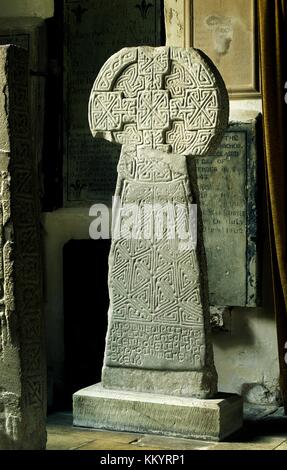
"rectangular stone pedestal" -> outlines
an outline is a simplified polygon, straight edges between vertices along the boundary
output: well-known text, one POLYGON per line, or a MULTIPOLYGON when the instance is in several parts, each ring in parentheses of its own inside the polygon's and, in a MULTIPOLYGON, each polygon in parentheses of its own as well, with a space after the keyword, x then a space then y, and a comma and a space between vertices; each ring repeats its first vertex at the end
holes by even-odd
POLYGON ((239 396, 226 394, 214 399, 198 399, 137 392, 105 389, 100 383, 81 390, 73 395, 73 414, 75 426, 122 431, 159 434, 177 437, 192 438, 216 441, 222 440, 242 427, 242 400, 239 396))

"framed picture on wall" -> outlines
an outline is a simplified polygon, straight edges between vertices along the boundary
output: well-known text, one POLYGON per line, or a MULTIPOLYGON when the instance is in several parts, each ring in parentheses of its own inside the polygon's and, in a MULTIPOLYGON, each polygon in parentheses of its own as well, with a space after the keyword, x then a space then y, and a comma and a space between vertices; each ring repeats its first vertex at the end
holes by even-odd
POLYGON ((199 48, 210 57, 220 71, 223 77, 231 98, 250 98, 260 96, 256 25, 256 0, 185 0, 185 46, 199 48))

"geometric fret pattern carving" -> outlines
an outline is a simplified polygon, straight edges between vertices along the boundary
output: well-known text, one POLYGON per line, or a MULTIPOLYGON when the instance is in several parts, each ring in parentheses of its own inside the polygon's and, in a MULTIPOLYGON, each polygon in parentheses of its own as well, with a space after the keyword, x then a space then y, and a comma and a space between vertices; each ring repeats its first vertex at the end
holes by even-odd
POLYGON ((164 47, 156 48, 140 48, 124 49, 113 56, 103 67, 100 73, 100 78, 96 80, 91 95, 89 105, 89 120, 92 133, 96 135, 102 132, 109 140, 121 143, 127 143, 132 131, 135 137, 130 143, 187 155, 205 155, 217 145, 228 122, 228 101, 227 94, 223 81, 208 59, 196 50, 164 47))
POLYGON ((123 145, 118 168, 118 179, 116 194, 123 204, 136 204, 137 208, 130 229, 124 210, 117 215, 117 221, 123 229, 120 236, 112 240, 109 264, 109 288, 110 298, 109 321, 102 381, 104 386, 150 391, 149 371, 160 374, 179 372, 183 373, 180 380, 184 380, 184 373, 193 373, 194 383, 177 387, 175 391, 164 387, 165 381, 159 376, 158 391, 169 394, 181 394, 181 390, 188 390, 188 394, 203 398, 215 394, 217 377, 214 365, 210 335, 205 262, 200 238, 198 247, 184 245, 177 231, 177 225, 181 222, 190 237, 189 205, 192 201, 190 184, 186 164, 186 155, 205 155, 218 144, 228 122, 228 97, 224 84, 215 67, 201 52, 191 49, 162 47, 158 48, 140 47, 122 50, 110 58, 103 67, 93 86, 89 103, 89 121, 92 134, 123 145), (151 225, 149 215, 145 210, 147 206, 160 208, 163 204, 169 208, 165 215, 153 212, 155 218, 151 225), (115 367, 120 367, 130 374, 128 385, 118 382, 119 374, 113 373, 115 367), (138 232, 138 224, 150 233, 147 237, 138 232), (169 220, 172 212, 176 223, 175 231, 169 220), (147 380, 138 380, 144 369, 147 380), (158 238, 158 220, 163 236, 158 238), (132 230, 130 237, 122 236, 132 230))
POLYGON ((0 112, 1 116, 0 153, 0 448, 9 449, 44 449, 46 441, 45 419, 46 407, 46 378, 42 305, 42 273, 40 231, 39 227, 40 215, 38 200, 36 163, 33 159, 31 152, 28 97, 28 52, 12 46, 0 46, 0 112))
MULTIPOLYGON (((106 365, 115 366, 145 367, 155 369, 168 368, 200 370, 205 366, 205 339, 202 302, 200 291, 199 269, 195 251, 190 249, 178 250, 179 240, 163 238, 157 241, 154 236, 149 239, 128 240, 124 239, 114 240, 112 250, 114 256, 110 271, 110 293, 112 301, 112 317, 106 356, 106 365)), ((170 165, 156 155, 138 156, 134 178, 120 171, 120 176, 125 182, 121 195, 122 200, 129 203, 137 199, 140 208, 145 203, 159 204, 168 202, 175 208, 178 204, 186 208, 189 202, 188 193, 188 182, 186 174, 172 169, 170 165), (145 193, 140 190, 138 184, 144 185, 145 193), (161 184, 157 187, 156 182, 161 184)), ((185 221, 188 225, 188 214, 185 210, 185 221)))

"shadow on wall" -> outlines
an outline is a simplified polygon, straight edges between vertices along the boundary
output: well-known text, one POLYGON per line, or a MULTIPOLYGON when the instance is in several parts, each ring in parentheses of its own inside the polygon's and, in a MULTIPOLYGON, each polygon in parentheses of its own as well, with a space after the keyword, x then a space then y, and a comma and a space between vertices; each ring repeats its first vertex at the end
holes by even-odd
POLYGON ((224 329, 217 331, 213 331, 213 343, 219 348, 225 350, 234 348, 238 346, 253 346, 256 340, 251 326, 250 325, 250 309, 237 308, 233 308, 224 314, 224 329))

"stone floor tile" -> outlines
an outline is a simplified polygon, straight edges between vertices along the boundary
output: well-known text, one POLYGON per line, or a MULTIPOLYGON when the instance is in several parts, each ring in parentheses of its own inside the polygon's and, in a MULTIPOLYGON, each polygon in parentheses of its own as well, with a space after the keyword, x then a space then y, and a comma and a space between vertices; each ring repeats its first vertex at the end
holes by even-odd
POLYGON ((215 443, 214 442, 197 440, 176 438, 160 436, 150 435, 146 435, 133 443, 136 447, 140 447, 142 450, 147 449, 151 449, 151 446, 161 450, 204 450, 208 448, 215 443))
POLYGON ((72 413, 55 413, 48 417, 47 421, 48 441, 47 450, 66 450, 70 449, 89 450, 128 450, 132 451, 143 450, 287 450, 287 421, 278 413, 265 417, 260 416, 258 421, 252 419, 244 423, 244 427, 239 431, 228 439, 228 442, 215 442, 173 438, 165 436, 151 435, 122 432, 99 430, 76 427, 72 426, 72 413))
POLYGON ((275 450, 283 450, 287 451, 287 440, 282 443, 282 444, 275 448, 275 450))
POLYGON ((61 433, 50 433, 48 430, 47 450, 69 450, 74 449, 80 446, 88 443, 94 439, 93 433, 75 433, 71 432, 61 433))

